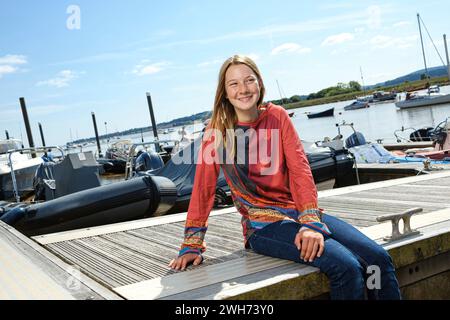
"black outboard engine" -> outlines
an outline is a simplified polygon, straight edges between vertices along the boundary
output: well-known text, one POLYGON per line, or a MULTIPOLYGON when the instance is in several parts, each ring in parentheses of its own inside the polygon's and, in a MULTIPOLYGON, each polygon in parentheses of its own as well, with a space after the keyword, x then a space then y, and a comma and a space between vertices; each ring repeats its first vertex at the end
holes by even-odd
POLYGON ((410 134, 410 140, 415 142, 422 141, 431 141, 433 140, 431 136, 431 135, 434 130, 434 128, 432 127, 427 127, 425 128, 419 129, 410 134))
POLYGON ((351 148, 357 146, 366 144, 366 142, 365 138, 363 134, 359 132, 355 132, 352 134, 345 140, 346 148, 351 148))
POLYGON ((143 152, 136 158, 135 165, 135 171, 137 172, 148 171, 152 171, 160 168, 164 166, 164 162, 159 154, 151 150, 147 152, 143 152))

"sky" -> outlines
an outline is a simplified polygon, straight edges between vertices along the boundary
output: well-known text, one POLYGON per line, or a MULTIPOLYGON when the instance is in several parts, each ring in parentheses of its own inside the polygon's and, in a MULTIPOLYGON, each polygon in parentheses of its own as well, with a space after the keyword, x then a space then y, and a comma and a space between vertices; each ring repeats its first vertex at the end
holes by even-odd
MULTIPOLYGON (((25 97, 36 146, 40 145, 38 122, 43 126, 47 145, 62 145, 71 139, 94 137, 91 112, 95 112, 100 134, 151 125, 146 98, 147 91, 151 94, 156 121, 163 122, 212 109, 219 70, 225 59, 234 54, 247 54, 255 60, 262 74, 266 88, 265 100, 280 99, 280 90, 283 96, 305 95, 342 82, 357 81, 368 85, 392 79, 424 67, 416 14, 419 12, 444 61, 443 33, 450 35, 450 1, 423 0, 371 1, 232 0, 224 1, 188 0, 155 1, 151 0, 110 1, 0 0, 0 140, 6 129, 12 137, 27 139, 18 98, 25 97)), ((423 31, 428 66, 442 65, 425 31, 423 31)))

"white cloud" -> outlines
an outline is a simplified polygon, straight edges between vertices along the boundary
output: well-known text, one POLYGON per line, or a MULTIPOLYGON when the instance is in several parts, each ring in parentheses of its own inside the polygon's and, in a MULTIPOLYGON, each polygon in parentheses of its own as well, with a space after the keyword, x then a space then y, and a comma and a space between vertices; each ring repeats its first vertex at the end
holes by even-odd
POLYGON ((271 54, 274 55, 282 54, 287 53, 299 53, 299 54, 303 53, 307 53, 311 51, 311 49, 309 48, 303 47, 298 44, 294 43, 285 43, 281 45, 273 49, 272 48, 271 54))
POLYGON ((380 35, 378 35, 374 37, 368 42, 372 45, 373 48, 382 49, 391 47, 395 47, 401 49, 407 48, 412 46, 416 43, 417 37, 417 35, 410 36, 404 37, 395 37, 380 35))
POLYGON ((6 74, 13 73, 17 71, 17 68, 10 65, 0 65, 0 78, 4 75, 6 74))
POLYGON ((132 73, 137 75, 140 76, 155 74, 163 70, 169 63, 165 62, 162 62, 150 64, 142 64, 143 63, 148 62, 148 60, 145 60, 138 65, 136 65, 133 70, 132 73))
POLYGON ((338 44, 353 40, 354 38, 353 34, 349 33, 340 33, 342 34, 333 35, 328 37, 323 41, 321 45, 324 46, 329 46, 338 44))
POLYGON ((20 69, 15 65, 19 65, 26 64, 27 62, 26 57, 22 55, 6 55, 2 57, 0 57, 0 77, 1 79, 3 75, 17 72, 20 69))
POLYGON ((0 65, 1 65, 10 64, 8 65, 17 64, 26 64, 27 62, 26 57, 23 55, 6 55, 2 57, 0 57, 0 65))
POLYGON ((375 29, 380 27, 381 25, 381 8, 378 6, 371 6, 367 8, 368 19, 367 20, 367 24, 370 29, 375 29))
POLYGON ((44 85, 48 86, 52 86, 58 88, 66 87, 69 86, 69 82, 74 79, 77 78, 78 73, 75 72, 71 70, 62 70, 62 71, 58 73, 56 77, 47 80, 41 81, 40 81, 35 85, 40 86, 44 86, 44 85))
POLYGON ((411 22, 407 21, 400 21, 398 22, 393 24, 393 27, 402 27, 407 26, 412 24, 411 22))

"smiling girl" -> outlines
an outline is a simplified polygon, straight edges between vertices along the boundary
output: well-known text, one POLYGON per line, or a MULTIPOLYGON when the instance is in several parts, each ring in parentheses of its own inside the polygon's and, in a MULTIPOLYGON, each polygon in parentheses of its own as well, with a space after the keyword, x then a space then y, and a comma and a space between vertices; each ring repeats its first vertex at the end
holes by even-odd
POLYGON ((242 216, 242 223, 245 246, 260 254, 286 259, 317 267, 330 278, 331 299, 364 299, 368 293, 368 298, 391 299, 400 299, 400 293, 391 258, 384 249, 352 226, 341 220, 323 213, 318 207, 316 189, 307 158, 300 139, 285 109, 271 103, 263 104, 265 87, 260 73, 256 65, 248 56, 235 55, 224 62, 220 71, 212 118, 204 135, 196 166, 196 174, 185 227, 184 241, 178 256, 170 262, 169 267, 182 271, 190 264, 199 265, 203 260, 202 253, 207 249, 204 241, 208 218, 213 206, 217 179, 221 167, 229 186, 235 206, 242 216), (365 278, 367 267, 377 265, 381 273, 381 287, 366 291, 365 278), (270 163, 262 162, 254 152, 268 151, 270 163), (238 139, 242 132, 247 139, 238 139), (266 170, 269 165, 275 170, 266 170), (228 161, 222 161, 220 154, 228 161), (207 161, 208 156, 215 161, 207 161))

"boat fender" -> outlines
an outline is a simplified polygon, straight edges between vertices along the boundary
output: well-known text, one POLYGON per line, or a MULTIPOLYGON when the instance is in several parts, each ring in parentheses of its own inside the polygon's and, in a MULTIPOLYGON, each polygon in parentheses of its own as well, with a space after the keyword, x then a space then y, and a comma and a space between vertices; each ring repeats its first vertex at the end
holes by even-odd
POLYGON ((20 220, 25 216, 27 212, 26 208, 21 207, 17 207, 9 211, 0 217, 0 220, 10 225, 12 225, 16 223, 16 222, 20 220))

